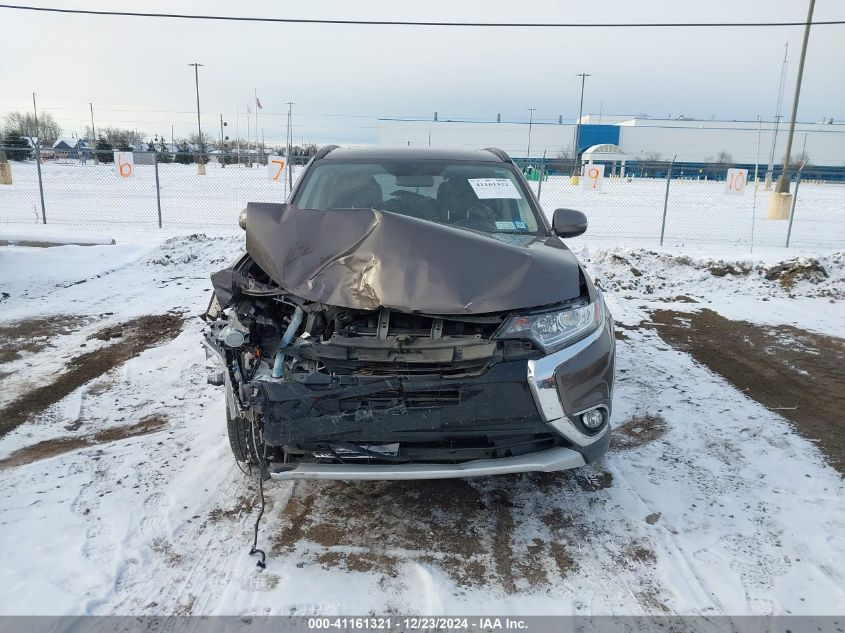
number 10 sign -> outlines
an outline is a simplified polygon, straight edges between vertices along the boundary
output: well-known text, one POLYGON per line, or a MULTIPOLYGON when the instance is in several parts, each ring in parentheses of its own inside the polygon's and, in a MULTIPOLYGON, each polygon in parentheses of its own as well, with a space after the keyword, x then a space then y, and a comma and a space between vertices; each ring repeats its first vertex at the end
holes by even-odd
POLYGON ((748 169, 729 168, 727 172, 725 192, 730 194, 741 195, 744 191, 748 178, 748 169))

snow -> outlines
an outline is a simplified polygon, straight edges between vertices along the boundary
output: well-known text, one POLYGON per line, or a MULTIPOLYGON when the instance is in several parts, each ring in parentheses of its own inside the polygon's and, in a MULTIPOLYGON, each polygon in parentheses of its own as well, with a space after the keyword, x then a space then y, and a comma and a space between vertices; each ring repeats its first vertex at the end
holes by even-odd
MULTIPOLYGON (((68 359, 78 354, 92 331, 142 315, 176 311, 188 316, 181 334, 86 385, 0 439, 0 459, 36 442, 75 434, 64 427, 82 421, 81 434, 120 427, 152 414, 166 414, 169 425, 162 431, 88 447, 0 471, 0 614, 349 614, 397 612, 432 614, 842 614, 845 602, 845 485, 812 442, 800 437, 785 419, 749 398, 687 355, 666 345, 654 330, 626 331, 627 339, 619 341, 614 423, 644 414, 664 416, 666 432, 653 442, 609 452, 602 465, 567 475, 551 490, 529 477, 477 480, 466 485, 487 502, 498 488, 507 488, 514 569, 522 563, 536 539, 564 544, 575 563, 567 573, 557 573, 548 554, 530 563, 544 570, 551 582, 533 585, 514 571, 496 567, 486 550, 470 558, 488 571, 479 584, 461 582, 441 564, 452 550, 403 538, 400 524, 384 543, 323 545, 304 533, 290 550, 271 552, 272 539, 289 525, 298 500, 316 499, 308 520, 342 517, 351 531, 359 520, 376 536, 378 517, 397 501, 396 496, 376 496, 369 507, 348 508, 332 483, 267 483, 268 504, 258 543, 268 551, 268 570, 258 571, 249 552, 254 512, 246 509, 218 521, 214 513, 235 507, 240 496, 253 500, 257 482, 239 472, 229 453, 222 392, 206 383, 207 363, 200 344, 201 314, 211 293, 208 274, 232 260, 241 251, 243 235, 238 229, 210 236, 111 228, 115 246, 0 247, 2 326, 14 321, 54 314, 84 315, 90 319, 76 331, 55 337, 51 345, 3 365, 2 406, 34 385, 48 384, 68 359), (395 574, 321 564, 314 559, 323 552, 345 555, 368 551, 397 560, 395 574), (568 521, 558 532, 545 520, 556 511, 568 521), (581 487, 606 476, 606 484, 581 487)), ((687 294, 726 316, 764 323, 788 322, 841 337, 845 316, 841 301, 832 304, 824 291, 842 291, 843 254, 815 252, 831 275, 826 281, 801 281, 789 292, 755 274, 716 278, 704 269, 722 256, 697 254, 684 264, 678 249, 618 248, 583 241, 575 248, 604 288, 613 316, 624 325, 644 321, 653 306, 694 309, 673 299, 687 294)), ((467 509, 476 537, 489 545, 500 531, 490 505, 467 509)), ((423 503, 404 519, 428 526, 427 539, 455 519, 447 513, 431 516, 423 503)), ((726 260, 770 267, 783 258, 776 250, 726 260)), ((407 484, 412 491, 438 490, 450 491, 439 484, 407 484)))

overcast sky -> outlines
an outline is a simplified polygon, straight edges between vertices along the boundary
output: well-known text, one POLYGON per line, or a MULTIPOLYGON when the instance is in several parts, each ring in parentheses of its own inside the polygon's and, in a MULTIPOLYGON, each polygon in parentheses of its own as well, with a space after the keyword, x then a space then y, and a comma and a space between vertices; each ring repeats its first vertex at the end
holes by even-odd
MULTIPOLYGON (((244 111, 256 88, 263 107, 259 124, 270 142, 284 139, 286 101, 294 101, 295 141, 375 142, 375 117, 406 116, 489 119, 528 120, 527 107, 536 107, 535 119, 574 119, 578 113, 579 72, 588 72, 584 112, 706 118, 749 119, 774 116, 784 42, 789 41, 789 67, 784 112, 790 111, 803 27, 699 29, 501 29, 270 24, 44 14, 0 9, 4 53, 0 59, 0 114, 17 109, 31 109, 31 92, 38 93, 39 107, 54 114, 66 132, 82 131, 89 119, 88 103, 93 101, 97 125, 113 124, 169 136, 172 123, 178 138, 196 129, 193 61, 199 61, 203 126, 217 136, 220 112, 230 124, 229 135, 234 136, 236 108, 240 109, 241 135, 246 134, 244 111)), ((804 21, 806 0, 711 0, 707 2, 605 0, 598 3, 535 0, 531 3, 428 0, 423 3, 324 0, 318 3, 197 0, 135 2, 32 0, 31 4, 92 9, 340 19, 554 22, 804 21)), ((817 26, 811 32, 798 120, 845 119, 845 26, 817 26)), ((815 20, 845 19, 845 1, 817 0, 815 20)))

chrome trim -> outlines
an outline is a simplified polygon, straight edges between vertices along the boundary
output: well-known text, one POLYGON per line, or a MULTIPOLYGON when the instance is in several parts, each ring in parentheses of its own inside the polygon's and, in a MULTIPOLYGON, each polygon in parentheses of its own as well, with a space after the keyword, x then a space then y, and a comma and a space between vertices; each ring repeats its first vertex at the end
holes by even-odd
POLYGON ((542 358, 528 361, 527 376, 529 386, 541 417, 561 435, 578 446, 587 446, 602 438, 608 430, 609 424, 593 436, 585 434, 566 416, 561 403, 554 377, 556 369, 585 350, 602 336, 607 326, 604 320, 601 325, 591 334, 580 341, 542 358))
POLYGON ((281 480, 317 479, 326 480, 416 480, 473 477, 525 472, 552 472, 576 468, 586 465, 583 456, 570 448, 557 447, 548 450, 512 457, 474 460, 457 464, 380 464, 376 465, 360 464, 333 464, 301 463, 293 470, 270 471, 271 478, 281 480))

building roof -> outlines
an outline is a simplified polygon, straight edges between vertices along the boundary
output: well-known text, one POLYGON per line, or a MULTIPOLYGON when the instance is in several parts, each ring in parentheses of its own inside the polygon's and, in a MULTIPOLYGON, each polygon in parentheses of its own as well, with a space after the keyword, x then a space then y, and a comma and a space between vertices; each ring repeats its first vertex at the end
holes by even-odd
POLYGON ((400 159, 415 160, 425 159, 482 162, 504 162, 491 151, 483 150, 472 151, 422 147, 400 147, 396 148, 380 147, 354 148, 339 148, 331 150, 323 160, 367 160, 400 159))
POLYGON ((58 147, 63 144, 69 148, 77 148, 78 144, 80 143, 80 139, 72 138, 59 138, 54 142, 52 146, 54 149, 58 147))
POLYGON ((598 144, 590 147, 583 151, 582 156, 582 161, 586 162, 591 160, 608 161, 623 161, 627 159, 627 155, 618 144, 598 144))

